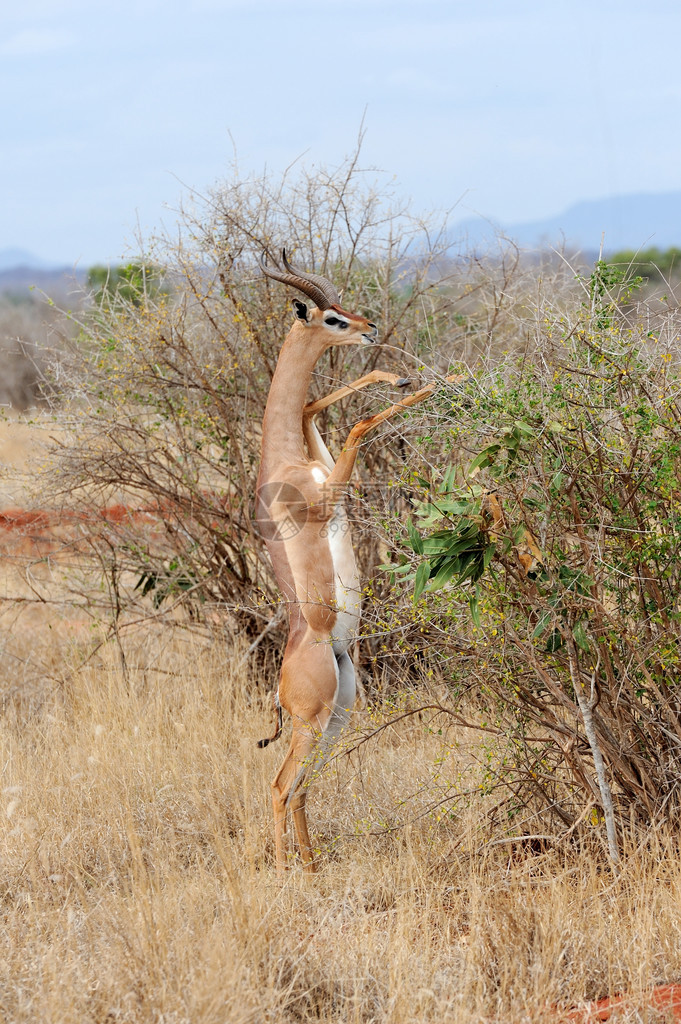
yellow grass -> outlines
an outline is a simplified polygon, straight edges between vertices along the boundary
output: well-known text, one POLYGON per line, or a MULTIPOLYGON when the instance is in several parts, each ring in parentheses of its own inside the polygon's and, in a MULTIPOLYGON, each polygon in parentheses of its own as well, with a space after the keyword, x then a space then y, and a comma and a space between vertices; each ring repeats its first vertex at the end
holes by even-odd
MULTIPOLYGON (((79 670, 76 646, 55 646, 54 677, 28 713, 6 714, 0 723, 0 752, 3 767, 0 852, 0 1019, 7 1021, 337 1022, 540 1021, 551 1019, 546 1007, 625 989, 636 991, 681 977, 681 869, 676 848, 659 836, 627 852, 622 877, 614 881, 602 857, 550 852, 524 858, 506 844, 489 845, 482 798, 451 816, 424 812, 435 795, 434 764, 443 754, 442 739, 418 718, 403 721, 357 752, 338 758, 310 788, 309 818, 320 849, 320 873, 310 880, 294 865, 282 884, 274 875, 268 782, 285 750, 282 742, 259 752, 254 742, 271 727, 266 695, 236 662, 233 647, 174 639, 163 631, 146 636, 137 661, 123 674, 115 646, 79 670), (408 823, 391 833, 384 828, 404 818, 408 823)), ((447 760, 447 779, 472 782, 476 742, 463 736, 447 760)))
MULTIPOLYGON (((681 868, 677 844, 663 834, 630 838, 620 879, 612 878, 597 834, 591 854, 549 843, 542 853, 526 852, 488 824, 489 798, 476 794, 486 757, 480 737, 415 715, 384 729, 374 740, 336 758, 310 788, 308 808, 311 831, 319 847, 319 875, 310 879, 294 860, 283 882, 274 873, 269 781, 285 752, 285 739, 260 752, 255 741, 271 731, 270 694, 277 680, 256 677, 237 638, 211 642, 169 626, 143 627, 127 639, 125 671, 117 644, 109 641, 90 657, 103 630, 94 617, 73 607, 76 566, 49 554, 39 562, 22 552, 13 560, 9 544, 0 567, 0 661, 3 677, 0 729, 0 1022, 251 1024, 312 1021, 377 1024, 549 1021, 553 1004, 567 1006, 620 990, 642 993, 654 984, 681 979, 681 868)), ((363 731, 387 721, 395 706, 377 700, 356 712, 354 727, 363 731)), ((631 1020, 656 1020, 642 998, 631 1020)))
POLYGON ((51 439, 61 439, 65 434, 64 429, 57 424, 53 415, 40 411, 35 411, 31 414, 10 418, 0 418, 0 510, 9 507, 23 505, 30 493, 35 480, 35 471, 45 460, 45 453, 51 439))

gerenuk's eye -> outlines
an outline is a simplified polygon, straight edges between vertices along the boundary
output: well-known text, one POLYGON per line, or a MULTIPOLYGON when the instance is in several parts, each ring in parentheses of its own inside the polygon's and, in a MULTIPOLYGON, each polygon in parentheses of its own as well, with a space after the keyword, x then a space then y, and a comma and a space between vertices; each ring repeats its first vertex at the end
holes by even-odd
POLYGON ((329 326, 333 326, 338 325, 340 321, 339 322, 338 318, 332 316, 325 319, 325 324, 329 326))

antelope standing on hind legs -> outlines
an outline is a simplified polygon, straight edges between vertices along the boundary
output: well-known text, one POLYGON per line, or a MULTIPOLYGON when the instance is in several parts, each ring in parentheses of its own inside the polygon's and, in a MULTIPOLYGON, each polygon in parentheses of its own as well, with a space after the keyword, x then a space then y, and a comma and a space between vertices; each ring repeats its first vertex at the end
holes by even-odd
MULTIPOLYGON (((369 320, 341 308, 338 292, 327 279, 291 268, 283 251, 282 266, 270 267, 263 256, 262 269, 269 277, 295 288, 315 303, 316 309, 294 298, 295 321, 282 347, 267 401, 262 428, 262 456, 257 486, 257 517, 288 612, 289 631, 277 696, 277 722, 274 735, 258 743, 262 748, 281 734, 281 708, 288 710, 293 722, 291 744, 272 784, 277 871, 281 873, 286 865, 286 821, 290 809, 304 867, 311 872, 316 868, 305 815, 305 776, 313 766, 319 767, 349 719, 355 699, 355 673, 349 650, 356 640, 360 611, 359 580, 343 498, 362 439, 370 430, 432 394, 436 385, 431 384, 355 424, 336 463, 314 424, 315 414, 370 384, 382 381, 402 387, 410 380, 377 369, 314 403, 305 404, 312 372, 322 353, 333 345, 372 345, 378 341, 378 329, 369 320)), ((541 552, 529 530, 523 530, 514 552, 524 574, 533 579, 543 568, 541 552)), ((488 493, 482 510, 490 532, 504 532, 504 519, 498 497, 488 493)), ((462 375, 451 375, 446 381, 462 380, 462 375)))
POLYGON ((354 426, 337 461, 332 458, 313 421, 316 412, 368 385, 380 381, 403 387, 409 380, 377 370, 313 403, 305 404, 314 366, 327 348, 337 345, 374 345, 378 340, 377 326, 363 317, 342 309, 337 291, 327 279, 293 269, 282 252, 282 267, 268 265, 263 256, 262 269, 269 277, 293 287, 315 303, 316 309, 297 298, 292 301, 296 318, 280 352, 263 418, 261 466, 257 486, 257 517, 288 612, 289 630, 277 695, 278 717, 274 735, 258 744, 263 747, 281 734, 283 707, 292 716, 292 737, 288 751, 272 785, 277 870, 280 874, 286 864, 286 820, 290 809, 305 870, 316 870, 305 814, 305 776, 313 766, 319 766, 349 719, 355 700, 354 666, 349 651, 355 641, 360 614, 360 586, 343 498, 363 436, 376 426, 431 394, 435 385, 429 385, 354 426))

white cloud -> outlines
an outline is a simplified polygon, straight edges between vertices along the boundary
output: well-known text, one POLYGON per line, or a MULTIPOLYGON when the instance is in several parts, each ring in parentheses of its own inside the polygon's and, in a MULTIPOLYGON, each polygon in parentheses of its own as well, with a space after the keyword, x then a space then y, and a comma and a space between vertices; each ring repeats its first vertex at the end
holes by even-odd
POLYGON ((27 29, 13 34, 0 45, 0 55, 7 57, 37 56, 63 49, 73 44, 75 36, 70 32, 59 29, 27 29))

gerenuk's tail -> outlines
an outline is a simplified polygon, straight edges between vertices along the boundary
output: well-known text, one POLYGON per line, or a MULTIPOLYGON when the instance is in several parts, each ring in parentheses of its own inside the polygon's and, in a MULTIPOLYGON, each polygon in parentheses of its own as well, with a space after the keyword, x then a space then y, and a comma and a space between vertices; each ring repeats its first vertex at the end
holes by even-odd
POLYGON ((282 709, 278 696, 278 693, 274 693, 273 699, 277 720, 275 730, 272 736, 257 741, 257 745, 260 749, 265 747, 278 738, 281 733, 282 729, 283 716, 282 709))

